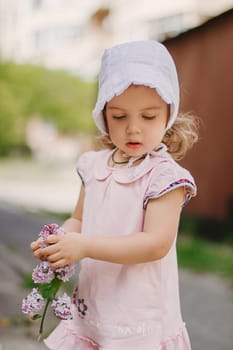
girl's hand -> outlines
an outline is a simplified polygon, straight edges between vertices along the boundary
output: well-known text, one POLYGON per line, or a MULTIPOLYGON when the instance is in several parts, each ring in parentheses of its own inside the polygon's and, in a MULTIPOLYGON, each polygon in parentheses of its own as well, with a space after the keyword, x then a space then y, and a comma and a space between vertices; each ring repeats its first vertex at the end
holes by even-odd
POLYGON ((42 260, 46 260, 50 263, 53 268, 60 268, 78 261, 85 257, 86 255, 85 239, 83 239, 82 235, 75 232, 71 232, 64 235, 51 235, 46 238, 45 243, 49 244, 49 246, 45 248, 39 247, 38 241, 32 243, 31 247, 34 252, 34 256, 42 260))
POLYGON ((38 240, 34 241, 30 244, 30 247, 33 252, 34 256, 40 259, 41 260, 45 260, 44 256, 42 256, 40 252, 41 252, 41 247, 43 243, 43 241, 40 237, 38 240))
POLYGON ((30 247, 33 252, 40 248, 41 244, 41 240, 39 238, 37 241, 33 241, 30 246, 30 247))

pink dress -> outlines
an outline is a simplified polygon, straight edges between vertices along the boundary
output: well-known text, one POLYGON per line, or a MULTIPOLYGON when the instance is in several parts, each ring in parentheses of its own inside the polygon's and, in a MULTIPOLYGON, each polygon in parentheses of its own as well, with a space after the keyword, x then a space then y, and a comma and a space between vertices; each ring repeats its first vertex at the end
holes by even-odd
MULTIPOLYGON (((104 350, 187 350, 191 349, 188 335, 180 313, 178 278, 176 250, 176 239, 168 254, 160 260, 132 265, 117 264, 85 258, 81 263, 78 285, 74 292, 73 319, 61 322, 45 341, 49 349, 60 350, 85 350, 89 349, 104 350)), ((162 149, 153 155, 148 155, 138 166, 119 168, 112 168, 108 166, 108 160, 113 151, 107 150, 87 152, 80 157, 77 168, 85 187, 85 196, 82 227, 82 234, 95 236, 110 235, 125 235, 142 231, 145 211, 148 201, 153 198, 157 198, 178 187, 184 187, 185 203, 196 194, 196 187, 193 179, 189 172, 176 163, 168 153, 164 144, 162 149)))

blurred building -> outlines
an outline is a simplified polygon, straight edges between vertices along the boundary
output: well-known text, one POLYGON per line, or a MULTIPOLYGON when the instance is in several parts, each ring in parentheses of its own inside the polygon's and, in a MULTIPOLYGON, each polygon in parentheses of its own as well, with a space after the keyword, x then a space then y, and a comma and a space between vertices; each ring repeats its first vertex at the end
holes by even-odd
MULTIPOLYGON (((233 33, 233 9, 210 20, 198 27, 164 42, 173 56, 177 67, 181 88, 181 110, 192 112, 201 118, 200 133, 200 140, 189 153, 182 163, 192 171, 198 186, 198 196, 192 200, 185 210, 198 216, 215 219, 218 221, 227 220, 232 223, 233 207, 233 168, 232 164, 233 150, 233 140, 232 136, 233 126, 232 112, 233 108, 233 101, 232 97, 233 85, 232 65, 233 61, 233 47, 232 43, 233 33)), ((212 227, 213 232, 217 227, 212 227)))
POLYGON ((0 57, 5 60, 12 60, 19 63, 30 63, 43 65, 52 69, 64 69, 83 76, 91 78, 97 74, 99 66, 99 60, 104 48, 123 41, 130 40, 147 39, 151 38, 161 40, 174 36, 190 28, 197 26, 208 18, 215 16, 233 5, 233 0, 156 0, 127 0, 95 0, 89 1, 67 0, 0 0, 0 57))
POLYGON ((57 68, 70 70, 78 68, 79 62, 76 57, 78 52, 81 58, 82 52, 79 48, 79 44, 86 24, 87 18, 89 18, 91 12, 96 10, 99 5, 100 1, 89 2, 83 2, 75 0, 0 0, 0 56, 5 60, 11 60, 20 63, 28 63, 44 65, 50 68, 57 69, 57 68))

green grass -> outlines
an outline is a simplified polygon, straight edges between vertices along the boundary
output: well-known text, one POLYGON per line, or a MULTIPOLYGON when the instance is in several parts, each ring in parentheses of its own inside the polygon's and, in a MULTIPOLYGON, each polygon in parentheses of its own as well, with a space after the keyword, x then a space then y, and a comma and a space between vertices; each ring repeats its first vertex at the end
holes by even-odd
POLYGON ((21 286, 26 289, 31 289, 35 287, 36 287, 36 285, 32 279, 32 272, 29 272, 25 273, 22 279, 22 283, 21 286))
POLYGON ((183 268, 187 268, 200 273, 208 272, 232 279, 233 275, 233 247, 229 245, 224 244, 220 244, 214 243, 187 235, 188 236, 180 235, 177 244, 177 248, 178 260, 179 266, 183 268))

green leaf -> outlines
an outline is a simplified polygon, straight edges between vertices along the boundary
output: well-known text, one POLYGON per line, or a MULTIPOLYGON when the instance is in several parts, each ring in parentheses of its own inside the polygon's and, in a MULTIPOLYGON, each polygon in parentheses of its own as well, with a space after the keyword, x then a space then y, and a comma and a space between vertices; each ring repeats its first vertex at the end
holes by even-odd
POLYGON ((39 284, 39 288, 40 292, 44 299, 52 300, 54 298, 62 283, 62 281, 56 278, 50 283, 48 284, 42 283, 44 284, 39 284))
POLYGON ((32 320, 36 320, 41 318, 42 316, 39 314, 35 314, 32 318, 32 320))

